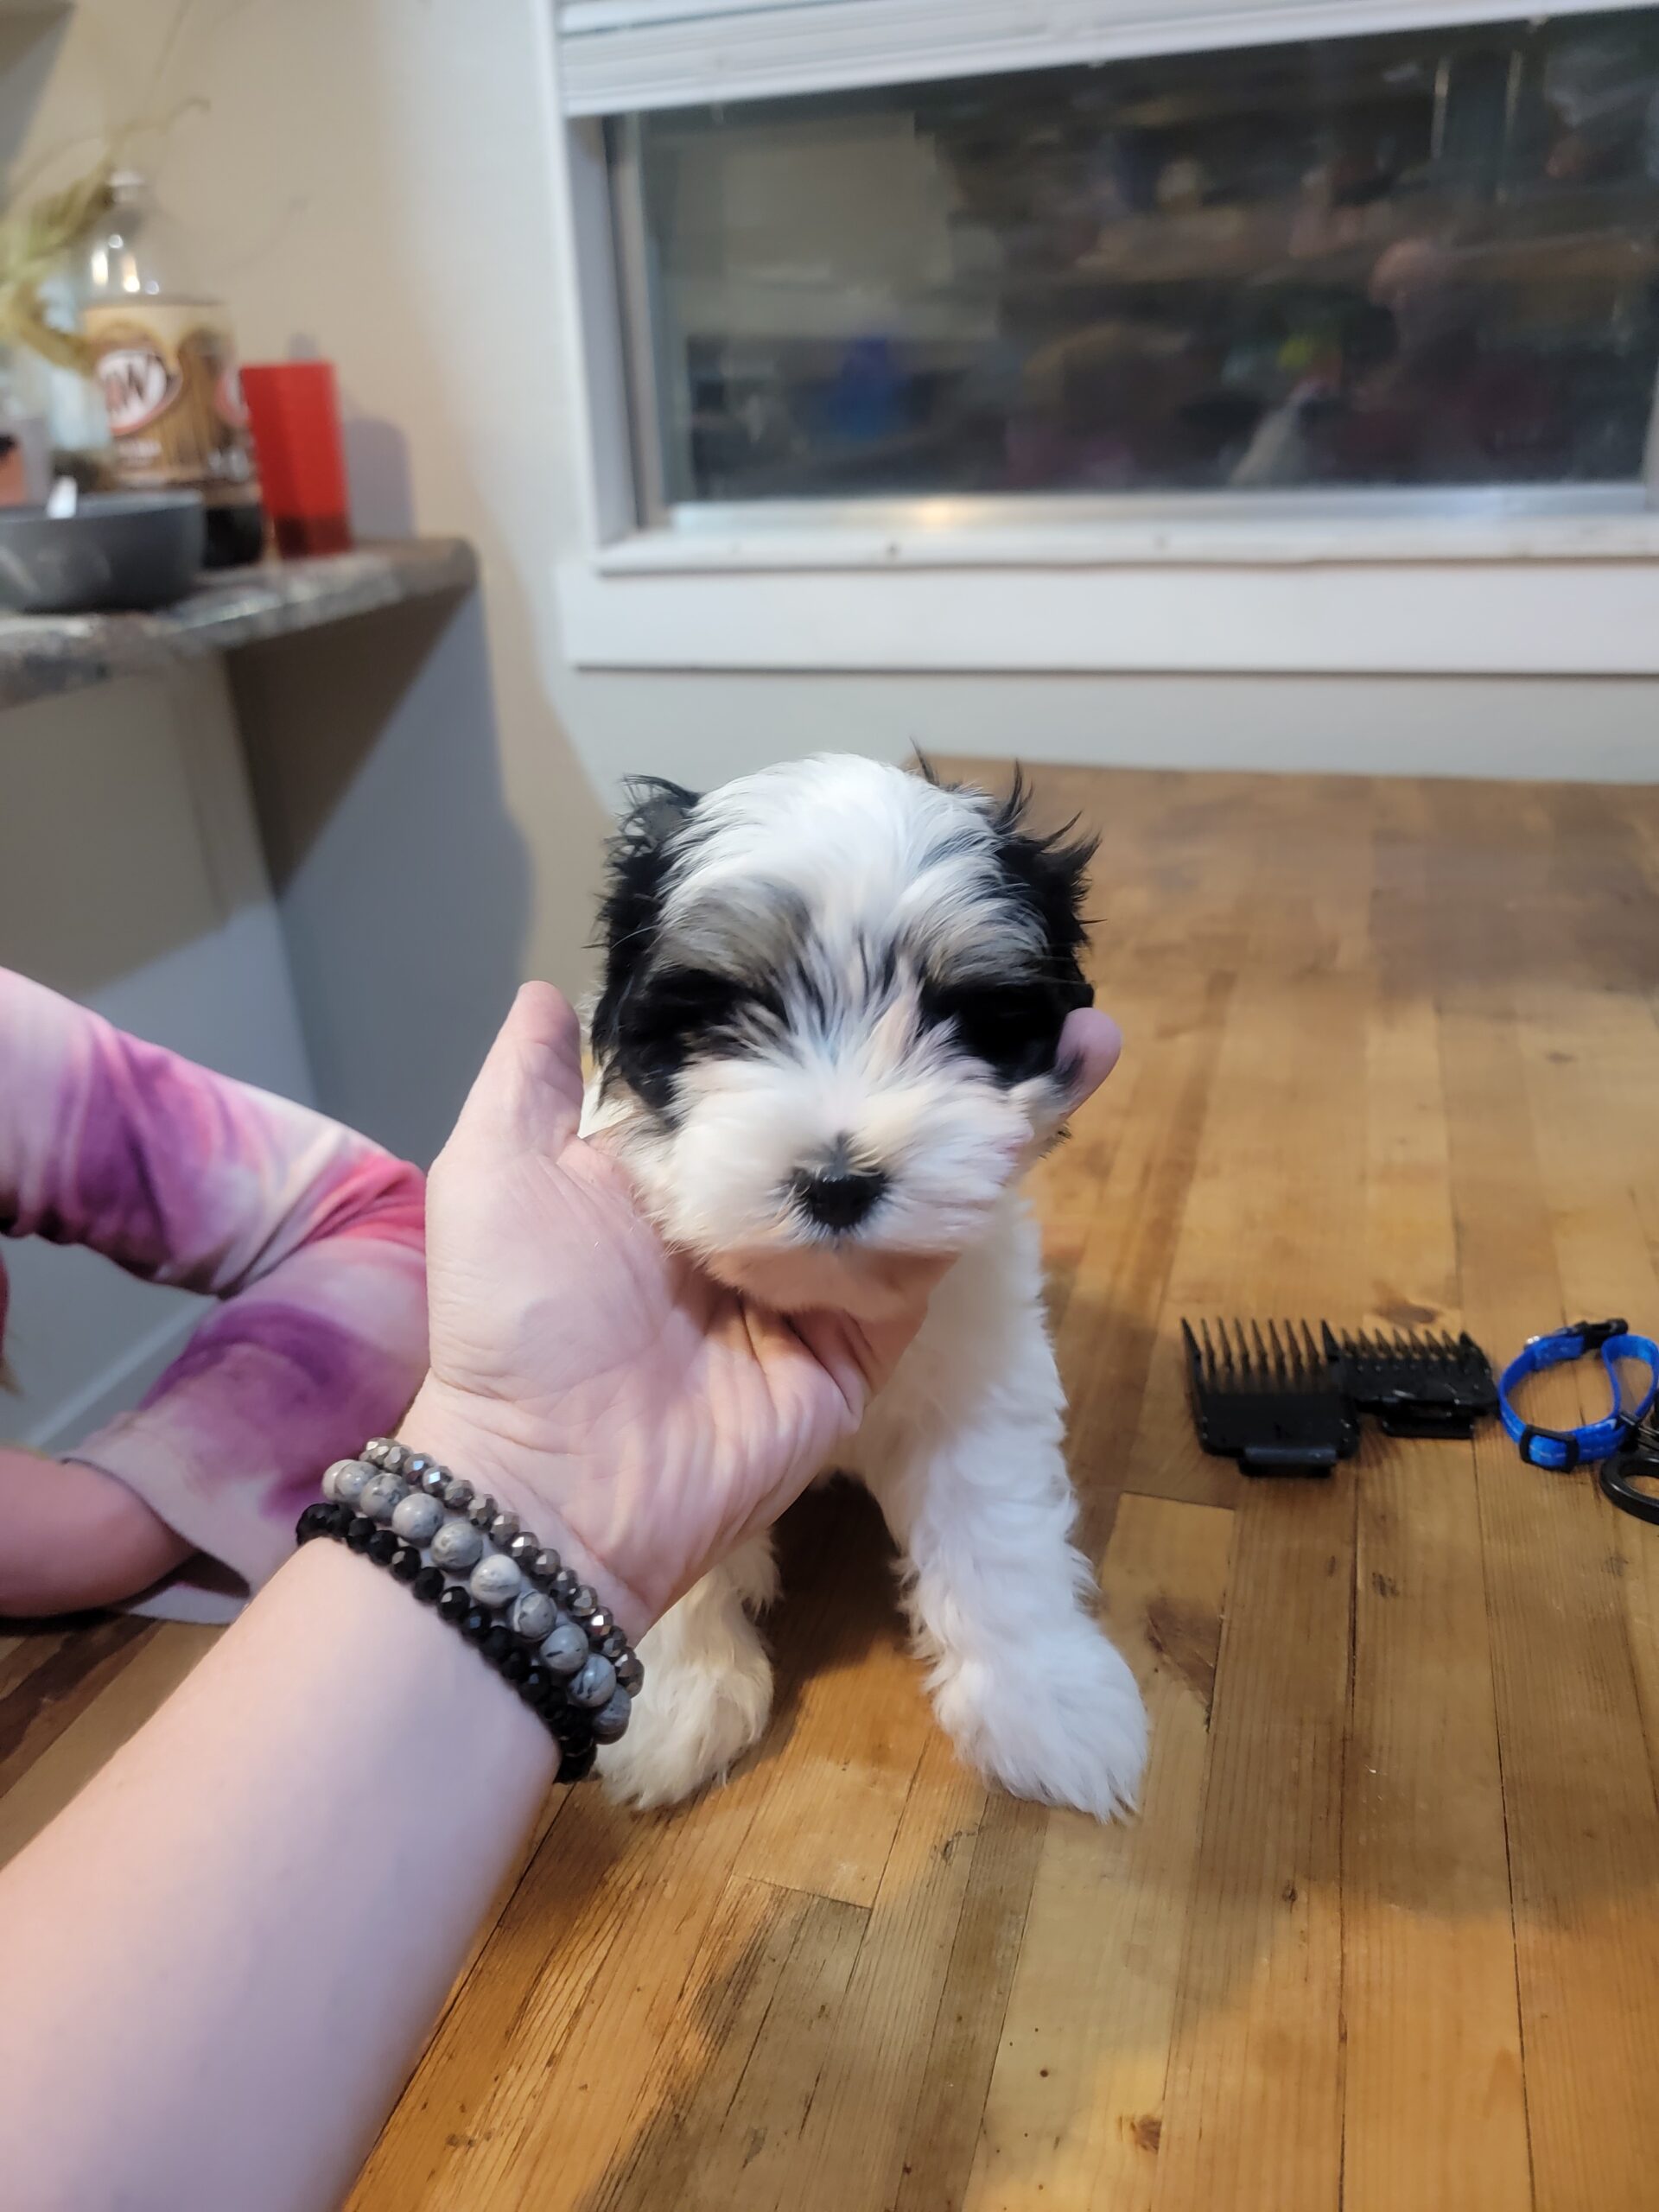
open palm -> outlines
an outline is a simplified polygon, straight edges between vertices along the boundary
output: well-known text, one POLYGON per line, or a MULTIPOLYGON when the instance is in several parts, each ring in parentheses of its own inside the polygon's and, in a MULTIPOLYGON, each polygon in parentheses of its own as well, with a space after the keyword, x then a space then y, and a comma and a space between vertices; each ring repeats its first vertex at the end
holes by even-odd
POLYGON ((828 1314, 782 1319, 754 1306, 669 1251, 637 1210, 625 1174, 607 1155, 576 1136, 582 1092, 576 1017, 550 986, 524 988, 431 1173, 428 1223, 430 1373, 404 1427, 407 1438, 496 1497, 599 1579, 632 1629, 640 1630, 743 1536, 773 1519, 851 1431, 917 1327, 937 1266, 918 1264, 910 1308, 880 1325, 828 1314))

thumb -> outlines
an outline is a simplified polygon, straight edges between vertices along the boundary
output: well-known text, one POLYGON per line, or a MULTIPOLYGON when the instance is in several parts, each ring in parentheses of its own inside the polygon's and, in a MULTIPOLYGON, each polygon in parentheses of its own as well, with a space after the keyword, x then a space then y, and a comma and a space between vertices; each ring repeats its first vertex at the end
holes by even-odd
POLYGON ((868 1401, 886 1385, 899 1361, 920 1329, 931 1294, 953 1262, 953 1255, 917 1255, 906 1262, 897 1300, 875 1319, 833 1312, 814 1311, 791 1315, 790 1326, 837 1385, 855 1421, 861 1418, 868 1401))
POLYGON ((1122 1047, 1122 1034, 1110 1017, 1091 1006, 1073 1010, 1067 1017, 1059 1040, 1058 1066, 1064 1071, 1067 1085, 1066 1112, 1071 1112, 1083 1104, 1105 1080, 1116 1064, 1122 1047))
POLYGON ((576 1135, 582 1101, 579 1020, 569 1001, 549 983, 531 981, 522 985, 462 1107, 449 1144, 512 1153, 531 1149, 555 1156, 576 1135))

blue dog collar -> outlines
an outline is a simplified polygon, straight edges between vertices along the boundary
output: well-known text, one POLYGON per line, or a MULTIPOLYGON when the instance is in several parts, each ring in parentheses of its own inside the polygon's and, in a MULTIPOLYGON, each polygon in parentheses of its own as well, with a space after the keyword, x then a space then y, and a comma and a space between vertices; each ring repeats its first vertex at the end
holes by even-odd
POLYGON ((1503 1371, 1498 1385, 1500 1417, 1524 1460, 1535 1466, 1561 1472, 1612 1455, 1653 1407, 1659 1390, 1659 1345, 1649 1338, 1630 1332, 1624 1319, 1593 1323, 1585 1321, 1531 1339, 1503 1371), (1551 1367, 1574 1361, 1599 1349, 1609 1379, 1613 1409, 1601 1420, 1569 1431, 1548 1429, 1524 1421, 1511 1403, 1511 1392, 1526 1377, 1551 1367), (1649 1369, 1649 1383, 1637 1405, 1626 1408, 1622 1402, 1618 1362, 1623 1358, 1641 1362, 1649 1369))

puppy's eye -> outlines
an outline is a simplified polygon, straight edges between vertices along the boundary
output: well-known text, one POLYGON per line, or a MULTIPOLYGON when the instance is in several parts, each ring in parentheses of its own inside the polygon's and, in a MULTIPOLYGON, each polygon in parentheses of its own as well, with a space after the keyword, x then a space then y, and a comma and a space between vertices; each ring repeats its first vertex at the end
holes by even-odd
POLYGON ((625 999, 619 1022, 618 1065, 633 1090, 648 1103, 660 1109, 667 1104, 676 1075, 699 1046, 728 1038, 736 1016, 759 1003, 757 992, 714 971, 686 968, 661 970, 645 980, 625 999))
POLYGON ((1025 984, 949 986, 929 993, 933 1018, 951 1024, 964 1049, 1010 1084, 1026 1081, 1049 1070, 1055 1061, 1063 1016, 1053 993, 1046 984, 1035 981, 1025 984))
POLYGON ((628 1024, 638 1033, 682 1033, 688 1030, 715 1025, 728 1018, 747 995, 734 979, 702 969, 675 969, 653 976, 628 1007, 628 1024))

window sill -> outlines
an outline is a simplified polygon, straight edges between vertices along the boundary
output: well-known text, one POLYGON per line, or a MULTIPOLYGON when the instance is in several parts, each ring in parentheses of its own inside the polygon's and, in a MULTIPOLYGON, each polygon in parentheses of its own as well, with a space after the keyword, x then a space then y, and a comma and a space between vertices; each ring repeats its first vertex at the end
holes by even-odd
POLYGON ((711 510, 680 526, 640 531, 597 551, 592 565, 606 575, 868 569, 1102 568, 1161 564, 1207 566, 1645 559, 1659 558, 1659 510, 1636 508, 1624 487, 1573 512, 1499 512, 1495 502, 1452 516, 1399 510, 1335 514, 1287 501, 1268 514, 1257 502, 1248 518, 1143 513, 1126 519, 1053 519, 1040 520, 1007 524, 966 519, 970 503, 944 499, 909 502, 890 527, 865 524, 854 508, 836 510, 837 519, 797 524, 733 518, 733 510, 711 510))
POLYGON ((1463 516, 1291 516, 959 527, 946 501, 887 531, 852 523, 795 527, 734 524, 639 533, 560 566, 558 594, 566 648, 575 665, 626 669, 1058 672, 1168 671, 1418 673, 1659 674, 1659 513, 1646 511, 1463 516))

